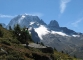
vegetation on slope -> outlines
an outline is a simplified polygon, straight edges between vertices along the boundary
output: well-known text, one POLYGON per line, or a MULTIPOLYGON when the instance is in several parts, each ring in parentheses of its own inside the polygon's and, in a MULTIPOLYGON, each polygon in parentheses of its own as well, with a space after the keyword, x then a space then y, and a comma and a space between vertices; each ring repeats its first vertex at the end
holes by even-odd
POLYGON ((41 49, 33 48, 26 46, 26 47, 21 44, 23 43, 27 43, 25 44, 32 42, 33 42, 31 38, 31 36, 28 32, 28 36, 24 31, 24 29, 22 32, 19 26, 18 25, 18 29, 16 26, 14 30, 10 29, 11 30, 6 30, 6 29, 0 26, 0 60, 52 60, 50 59, 55 60, 62 60, 60 59, 67 60, 76 60, 78 59, 69 56, 69 55, 59 52, 55 50, 54 49, 52 53, 48 51, 49 52, 43 52, 41 49), (16 33, 21 33, 22 35, 18 36, 20 35, 16 33))

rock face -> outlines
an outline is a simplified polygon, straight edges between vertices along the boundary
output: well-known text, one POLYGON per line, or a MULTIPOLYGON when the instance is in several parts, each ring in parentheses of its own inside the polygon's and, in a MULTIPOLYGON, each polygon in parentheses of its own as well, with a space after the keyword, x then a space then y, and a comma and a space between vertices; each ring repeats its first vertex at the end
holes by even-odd
POLYGON ((66 27, 60 27, 60 31, 61 30, 65 33, 69 35, 75 34, 75 35, 79 34, 75 32, 76 31, 71 30, 66 27))
POLYGON ((53 48, 55 48, 59 51, 63 51, 71 55, 75 55, 80 58, 83 58, 83 56, 79 53, 83 53, 83 48, 82 50, 83 46, 83 42, 82 44, 83 40, 83 33, 78 33, 74 31, 69 29, 66 27, 60 27, 57 21, 56 20, 52 20, 48 25, 42 20, 38 18, 40 17, 36 16, 24 15, 26 14, 22 15, 19 15, 11 20, 9 24, 7 25, 7 29, 8 29, 10 25, 13 29, 14 27, 14 25, 18 24, 22 27, 28 27, 30 32, 31 32, 32 37, 35 42, 42 42, 45 44, 43 45, 50 46, 53 48))
POLYGON ((48 48, 46 46, 42 46, 41 44, 31 43, 27 46, 37 48, 42 48, 40 49, 48 48))
POLYGON ((38 32, 34 32, 36 31, 32 28, 30 28, 31 36, 35 43, 36 43, 40 42, 40 39, 37 33, 38 32))
POLYGON ((56 20, 52 20, 52 22, 51 20, 48 26, 51 30, 59 30, 59 25, 57 21, 56 20))

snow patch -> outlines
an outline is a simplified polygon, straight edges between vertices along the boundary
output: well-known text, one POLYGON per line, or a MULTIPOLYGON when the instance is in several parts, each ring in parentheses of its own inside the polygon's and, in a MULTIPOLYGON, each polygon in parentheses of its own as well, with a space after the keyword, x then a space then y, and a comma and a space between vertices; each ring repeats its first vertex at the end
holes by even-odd
POLYGON ((31 31, 32 29, 32 27, 28 27, 30 28, 27 30, 31 31))
POLYGON ((35 28, 35 30, 38 34, 38 36, 39 36, 41 40, 43 40, 42 36, 47 34, 51 32, 49 31, 48 30, 45 26, 41 25, 40 26, 39 28, 35 28))
POLYGON ((32 25, 36 22, 30 22, 30 25, 32 25))
POLYGON ((39 37, 40 37, 41 40, 43 40, 42 36, 48 34, 49 33, 54 34, 58 34, 62 36, 70 36, 62 32, 55 31, 51 30, 53 31, 49 31, 44 25, 39 25, 41 26, 38 28, 34 28, 36 32, 37 32, 39 37))
POLYGON ((80 35, 71 35, 74 37, 80 37, 80 35))
POLYGON ((19 18, 18 23, 22 23, 21 22, 25 17, 23 14, 20 19, 19 18))
POLYGON ((52 31, 51 30, 51 34, 58 34, 64 36, 68 36, 68 35, 62 32, 52 31))
POLYGON ((29 27, 28 32, 29 30, 29 34, 31 34, 32 27, 29 27))
POLYGON ((24 14, 23 16, 22 14, 22 18, 25 18, 24 14))

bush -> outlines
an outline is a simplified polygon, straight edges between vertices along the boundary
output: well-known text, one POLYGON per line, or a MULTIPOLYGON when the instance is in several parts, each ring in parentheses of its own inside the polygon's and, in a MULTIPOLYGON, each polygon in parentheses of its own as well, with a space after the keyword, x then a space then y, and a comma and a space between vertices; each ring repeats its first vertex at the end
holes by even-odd
POLYGON ((16 57, 12 55, 10 55, 5 59, 10 60, 24 60, 24 58, 19 56, 16 57))
POLYGON ((7 60, 24 60, 23 54, 19 52, 13 50, 9 50, 8 53, 7 60))
POLYGON ((60 51, 63 53, 64 53, 64 51, 60 51))
POLYGON ((54 51, 52 47, 49 47, 45 48, 38 48, 44 53, 54 53, 54 51))
POLYGON ((4 34, 2 30, 0 30, 0 37, 3 37, 3 33, 4 34))
POLYGON ((10 46, 12 44, 7 40, 2 40, 1 43, 5 44, 10 46))
POLYGON ((75 54, 74 57, 75 58, 77 58, 75 54))
POLYGON ((55 49, 54 47, 54 51, 57 51, 56 47, 55 49))
POLYGON ((43 42, 39 43, 43 46, 45 46, 43 42))

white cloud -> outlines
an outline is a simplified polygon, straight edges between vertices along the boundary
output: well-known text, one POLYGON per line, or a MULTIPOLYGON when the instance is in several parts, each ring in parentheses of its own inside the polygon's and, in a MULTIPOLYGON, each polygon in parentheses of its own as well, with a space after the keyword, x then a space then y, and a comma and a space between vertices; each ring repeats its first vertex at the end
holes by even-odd
POLYGON ((13 18, 15 16, 7 15, 0 14, 0 18, 13 18))
MULTIPOLYGON (((41 17, 44 15, 41 13, 26 13, 24 14, 29 15, 41 17)), ((12 18, 16 16, 18 15, 11 16, 13 15, 10 15, 0 14, 0 18, 12 18)), ((21 15, 22 15, 22 14, 21 13, 21 15)))
MULTIPOLYGON (((26 13, 24 14, 29 15, 41 17, 44 15, 41 13, 26 13)), ((12 18, 16 16, 18 15, 11 16, 13 15, 8 15, 0 14, 0 18, 12 18)), ((21 13, 21 15, 22 15, 22 14, 21 13)))
POLYGON ((65 10, 67 3, 68 3, 72 0, 60 0, 60 13, 63 13, 65 10))
POLYGON ((81 23, 83 20, 83 18, 81 18, 76 21, 71 24, 75 27, 78 27, 79 23, 81 23))

